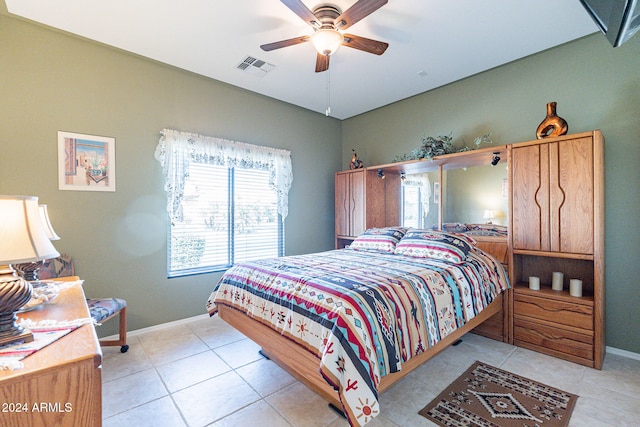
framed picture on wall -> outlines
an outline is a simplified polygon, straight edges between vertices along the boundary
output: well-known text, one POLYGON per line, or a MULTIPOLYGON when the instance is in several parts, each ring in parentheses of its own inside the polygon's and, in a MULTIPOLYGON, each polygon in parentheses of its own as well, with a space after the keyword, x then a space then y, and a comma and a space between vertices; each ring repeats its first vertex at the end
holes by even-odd
POLYGON ((105 191, 114 192, 116 188, 115 173, 115 138, 58 131, 58 167, 59 189, 64 190, 87 191, 105 191))

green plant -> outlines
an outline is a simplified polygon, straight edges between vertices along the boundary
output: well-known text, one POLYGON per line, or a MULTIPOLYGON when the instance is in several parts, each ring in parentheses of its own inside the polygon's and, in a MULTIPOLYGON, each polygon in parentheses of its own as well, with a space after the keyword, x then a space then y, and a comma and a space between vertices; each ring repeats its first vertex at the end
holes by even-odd
POLYGON ((480 148, 481 144, 492 144, 491 134, 489 131, 489 133, 479 136, 478 136, 474 139, 475 149, 474 147, 470 147, 465 144, 465 146, 459 149, 458 152, 464 152, 469 151, 480 148))
MULTIPOLYGON (((431 136, 423 137, 420 146, 419 146, 410 152, 394 158, 393 162, 398 162, 412 160, 427 159, 431 160, 435 157, 456 152, 461 152, 473 150, 474 148, 465 146, 461 148, 457 149, 453 146, 451 133, 450 135, 433 137, 431 136)), ((479 148, 481 144, 490 144, 494 141, 491 140, 491 133, 489 133, 479 136, 474 139, 475 148, 479 148)))
POLYGON ((480 145, 484 143, 489 144, 493 142, 491 138, 491 132, 488 133, 481 136, 479 136, 474 139, 474 143, 477 149, 480 145))
POLYGON ((452 136, 450 135, 433 137, 431 136, 423 137, 420 145, 409 153, 405 153, 401 156, 398 156, 393 160, 397 162, 401 161, 421 159, 433 159, 433 157, 456 152, 452 142, 452 136))

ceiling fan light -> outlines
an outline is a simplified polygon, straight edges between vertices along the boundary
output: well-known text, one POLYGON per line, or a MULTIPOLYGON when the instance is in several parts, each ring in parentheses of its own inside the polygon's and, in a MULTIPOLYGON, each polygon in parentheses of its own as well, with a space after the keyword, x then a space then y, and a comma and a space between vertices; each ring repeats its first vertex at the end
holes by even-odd
POLYGON ((344 36, 339 31, 332 29, 322 29, 315 31, 311 37, 311 42, 317 51, 319 53, 325 55, 332 55, 340 46, 344 40, 344 36))

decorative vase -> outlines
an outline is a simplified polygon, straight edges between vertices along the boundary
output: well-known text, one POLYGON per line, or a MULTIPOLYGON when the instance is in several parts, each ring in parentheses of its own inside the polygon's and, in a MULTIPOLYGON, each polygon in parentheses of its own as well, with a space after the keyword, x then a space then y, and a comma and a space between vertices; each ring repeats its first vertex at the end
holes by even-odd
POLYGON ((556 102, 549 102, 547 105, 547 116, 540 124, 537 129, 536 134, 537 139, 541 139, 549 137, 554 137, 567 134, 568 130, 568 126, 567 122, 556 114, 556 102))
POLYGON ((356 149, 352 149, 353 154, 350 163, 350 168, 351 170, 363 168, 364 167, 363 162, 359 159, 355 150, 356 149))

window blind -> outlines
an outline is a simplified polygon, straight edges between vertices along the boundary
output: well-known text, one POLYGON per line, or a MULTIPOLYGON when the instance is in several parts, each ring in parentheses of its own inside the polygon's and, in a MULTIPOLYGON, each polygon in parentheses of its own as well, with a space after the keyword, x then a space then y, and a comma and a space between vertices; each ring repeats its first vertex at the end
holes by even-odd
POLYGON ((194 163, 190 166, 189 175, 185 180, 181 220, 174 219, 170 226, 169 264, 168 275, 172 277, 222 270, 238 262, 283 255, 283 227, 277 209, 277 193, 269 184, 269 172, 265 171, 194 163))

